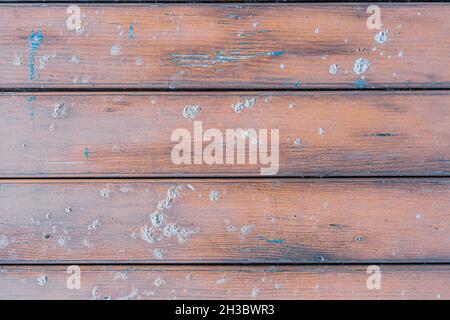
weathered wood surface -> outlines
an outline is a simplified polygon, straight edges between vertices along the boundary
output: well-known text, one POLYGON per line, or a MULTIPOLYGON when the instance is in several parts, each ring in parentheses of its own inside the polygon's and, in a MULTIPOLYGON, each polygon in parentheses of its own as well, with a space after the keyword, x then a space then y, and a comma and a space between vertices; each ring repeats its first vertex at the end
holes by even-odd
POLYGON ((145 262, 152 263, 181 262, 186 263, 225 263, 229 262, 260 263, 399 262, 450 262, 450 226, 450 181, 446 179, 406 179, 368 180, 352 179, 303 180, 293 179, 271 180, 214 180, 185 179, 156 181, 106 180, 1 181, 0 186, 0 206, 2 213, 0 220, 0 263, 97 263, 145 262))
POLYGON ((450 299, 450 269, 449 265, 431 266, 403 266, 379 265, 381 276, 380 289, 367 289, 367 278, 373 274, 367 272, 367 266, 280 266, 250 267, 226 266, 166 266, 162 267, 152 266, 81 266, 81 289, 69 290, 66 285, 68 277, 72 274, 67 273, 67 266, 8 266, 0 267, 0 299, 67 299, 431 299, 450 299))
MULTIPOLYGON (((0 177, 72 176, 230 176, 259 176, 262 168, 268 168, 271 164, 262 164, 259 156, 256 164, 249 164, 249 148, 257 139, 248 137, 244 163, 226 164, 226 140, 223 145, 215 141, 223 151, 222 164, 193 163, 193 142, 191 153, 192 164, 174 164, 170 155, 178 141, 171 142, 171 135, 176 129, 185 128, 194 139, 194 121, 202 121, 203 132, 214 127, 224 135, 227 129, 268 129, 268 143, 272 135, 270 129, 279 129, 279 176, 289 176, 446 175, 450 173, 450 101, 448 91, 399 92, 344 92, 340 93, 314 92, 294 93, 288 92, 204 93, 60 93, 0 94, 0 177), (194 119, 185 118, 183 112, 186 106, 198 105, 201 109, 194 119), (254 106, 237 113, 232 106, 254 99, 254 106)), ((203 144, 203 151, 211 142, 206 140, 203 144)), ((259 138, 259 152, 264 142, 259 138)))
POLYGON ((380 4, 382 28, 389 31, 388 41, 379 44, 374 38, 378 30, 369 30, 365 24, 370 15, 366 11, 368 4, 159 4, 155 5, 81 4, 81 26, 71 31, 65 26, 69 16, 66 4, 3 5, 0 14, 0 88, 48 88, 52 87, 107 88, 296 88, 427 87, 448 87, 450 82, 450 64, 448 35, 450 31, 450 4, 380 4), (358 58, 370 60, 370 67, 362 74, 362 68, 353 69, 358 58), (339 64, 337 75, 330 72, 330 65, 339 64))

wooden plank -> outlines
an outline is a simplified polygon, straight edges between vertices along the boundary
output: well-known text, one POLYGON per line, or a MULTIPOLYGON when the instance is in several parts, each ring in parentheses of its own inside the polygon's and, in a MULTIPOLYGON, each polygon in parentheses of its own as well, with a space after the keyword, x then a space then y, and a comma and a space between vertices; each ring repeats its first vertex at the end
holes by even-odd
POLYGON ((0 206, 2 213, 0 220, 0 263, 168 263, 257 263, 402 262, 449 262, 450 224, 450 179, 403 179, 373 180, 347 179, 307 180, 289 179, 273 180, 269 179, 247 180, 184 179, 180 180, 20 180, 0 181, 0 206))
POLYGON ((169 4, 121 5, 81 4, 81 25, 73 30, 67 29, 67 5, 59 4, 3 5, 0 14, 0 88, 47 88, 51 87, 100 88, 299 88, 424 87, 450 87, 450 64, 448 35, 450 31, 450 4, 432 4, 380 4, 382 28, 389 31, 386 43, 379 43, 375 40, 378 30, 367 29, 367 21, 371 14, 365 12, 369 4, 169 4), (330 66, 339 65, 337 75, 330 71, 330 66))
POLYGON ((79 290, 69 290, 66 285, 68 277, 67 266, 6 266, 0 269, 0 299, 75 299, 268 299, 428 299, 450 299, 450 269, 449 265, 431 266, 400 266, 380 265, 380 289, 367 289, 367 279, 374 273, 367 273, 367 266, 279 266, 251 267, 229 266, 128 266, 82 266, 80 272, 81 286, 79 290))
MULTIPOLYGON (((28 93, 0 93, 0 177, 37 177, 70 176, 84 177, 129 176, 149 177, 172 176, 258 176, 271 167, 271 173, 286 176, 448 175, 450 171, 450 100, 448 91, 396 92, 313 92, 295 93, 291 92, 161 93, 28 93), (176 129, 186 129, 193 140, 195 121, 201 122, 204 133, 207 129, 219 129, 222 137, 230 129, 268 129, 267 144, 262 140, 264 136, 246 138, 245 132, 241 134, 246 140, 245 158, 242 164, 235 159, 227 164, 227 147, 237 150, 235 145, 215 141, 224 154, 213 165, 204 158, 199 165, 194 162, 194 145, 188 153, 191 164, 177 164, 172 161, 172 152, 179 140, 170 140, 176 129), (279 158, 264 164, 259 154, 256 163, 250 163, 249 150, 258 141, 258 152, 265 154, 263 147, 269 145, 267 151, 271 154, 271 138, 275 129, 279 129, 279 158), (185 108, 198 105, 201 109, 194 119, 186 119, 185 108), (237 113, 234 108, 247 101, 254 101, 254 106, 237 113)), ((204 141, 202 148, 205 154, 210 141, 204 141)))

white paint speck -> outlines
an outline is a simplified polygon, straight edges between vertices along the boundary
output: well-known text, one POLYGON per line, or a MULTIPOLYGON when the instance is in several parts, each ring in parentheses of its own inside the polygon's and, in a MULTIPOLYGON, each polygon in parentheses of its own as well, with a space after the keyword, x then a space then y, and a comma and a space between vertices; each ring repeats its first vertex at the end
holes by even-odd
POLYGON ((340 66, 339 64, 333 64, 331 65, 330 65, 329 69, 329 73, 332 74, 337 74, 339 70, 340 66))
POLYGON ((112 56, 116 56, 121 55, 121 47, 119 46, 112 46, 111 49, 110 53, 112 56))

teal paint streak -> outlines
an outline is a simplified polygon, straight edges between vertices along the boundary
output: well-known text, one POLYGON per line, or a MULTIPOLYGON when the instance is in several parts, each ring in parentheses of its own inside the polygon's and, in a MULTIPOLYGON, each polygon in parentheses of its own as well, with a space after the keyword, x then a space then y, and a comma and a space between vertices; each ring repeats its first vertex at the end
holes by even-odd
POLYGON ((300 87, 301 83, 301 81, 299 80, 294 83, 294 87, 297 89, 300 87))
POLYGON ((87 146, 84 151, 85 158, 88 159, 89 157, 89 150, 87 146))
POLYGON ((367 81, 362 79, 359 79, 355 81, 355 86, 360 89, 365 88, 367 85, 367 81))
POLYGON ((278 57, 283 55, 287 52, 283 51, 261 52, 260 53, 244 54, 239 51, 234 51, 230 54, 228 54, 223 51, 219 51, 212 55, 208 54, 168 54, 171 56, 171 60, 175 62, 177 65, 187 67, 210 67, 218 63, 224 63, 235 62, 258 58, 259 57, 278 57))
POLYGON ((44 38, 43 34, 41 30, 39 30, 36 32, 32 31, 32 32, 29 38, 30 48, 29 60, 30 70, 30 80, 34 80, 35 78, 35 57, 37 49, 39 48, 44 38))
POLYGON ((31 119, 33 119, 35 114, 34 111, 33 103, 37 100, 37 97, 35 96, 31 96, 27 99, 28 103, 28 117, 31 119))
POLYGON ((275 51, 273 52, 269 52, 265 53, 265 55, 270 56, 281 56, 285 54, 287 52, 281 51, 275 51))
POLYGON ((130 24, 128 35, 128 38, 131 39, 135 39, 136 35, 135 34, 135 30, 133 22, 132 24, 130 24))
POLYGON ((278 244, 282 244, 285 243, 285 239, 267 239, 267 238, 263 236, 259 236, 258 239, 264 241, 268 243, 278 244))

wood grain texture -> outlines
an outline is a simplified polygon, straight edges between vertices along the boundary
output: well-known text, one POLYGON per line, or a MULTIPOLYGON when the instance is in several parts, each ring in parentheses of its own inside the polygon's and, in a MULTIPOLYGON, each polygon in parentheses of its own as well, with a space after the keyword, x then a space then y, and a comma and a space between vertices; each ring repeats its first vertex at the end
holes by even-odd
POLYGON ((177 263, 262 263, 407 262, 449 262, 450 229, 449 225, 450 179, 423 179, 353 180, 349 179, 305 180, 292 179, 272 180, 212 180, 184 179, 155 181, 107 180, 1 181, 0 186, 0 206, 2 213, 0 220, 0 263, 124 263, 177 263))
POLYGON ((199 299, 374 299, 450 299, 450 269, 449 265, 433 266, 398 266, 380 265, 381 288, 369 290, 366 285, 368 277, 372 274, 367 274, 367 266, 267 266, 263 267, 203 266, 131 266, 127 267, 117 266, 81 266, 81 290, 67 290, 66 282, 69 275, 66 266, 8 266, 0 267, 0 299, 33 299, 37 297, 43 299, 199 299))
POLYGON ((389 41, 381 44, 374 40, 378 30, 369 30, 365 24, 370 14, 366 13, 367 4, 169 4, 121 5, 81 4, 82 27, 77 31, 67 29, 67 5, 55 4, 3 5, 0 15, 0 88, 45 88, 56 87, 99 88, 281 88, 296 89, 300 88, 433 87, 447 88, 450 82, 450 64, 448 35, 450 31, 450 4, 380 4, 383 27, 389 31, 389 41), (358 58, 368 59, 371 64, 366 72, 358 74, 352 70, 358 58), (330 73, 330 65, 340 65, 337 75, 330 73))
MULTIPOLYGON (((171 157, 173 149, 178 142, 170 139, 176 129, 186 129, 194 139, 194 121, 201 121, 203 130, 216 128, 224 135, 227 129, 269 129, 268 143, 272 135, 270 129, 279 129, 279 176, 307 176, 446 175, 450 173, 450 97, 448 92, 438 91, 399 92, 347 92, 337 93, 317 92, 293 93, 289 92, 163 93, 80 93, 26 94, 0 93, 0 177, 34 177, 75 176, 79 177, 128 176, 260 176, 262 168, 268 168, 271 164, 262 164, 260 155, 256 164, 249 164, 249 147, 259 140, 258 151, 262 150, 263 140, 247 137, 244 163, 226 164, 226 143, 215 142, 223 151, 222 163, 208 164, 204 159, 201 164, 193 164, 194 147, 192 142, 191 164, 175 164, 171 157), (183 117, 183 109, 197 104, 201 109, 193 121, 183 117), (254 106, 237 113, 232 106, 254 99, 254 106)), ((204 140, 203 151, 212 142, 204 140)))

